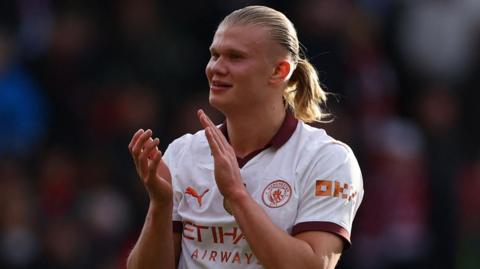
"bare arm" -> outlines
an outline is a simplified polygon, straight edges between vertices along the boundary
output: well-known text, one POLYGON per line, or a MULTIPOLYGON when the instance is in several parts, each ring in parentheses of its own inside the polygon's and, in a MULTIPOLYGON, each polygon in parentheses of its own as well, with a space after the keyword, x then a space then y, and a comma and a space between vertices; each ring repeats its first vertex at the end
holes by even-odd
POLYGON ((127 260, 127 269, 148 268, 166 268, 170 269, 174 268, 180 252, 180 242, 181 238, 178 234, 174 235, 172 229, 172 216, 173 198, 171 182, 171 176, 168 168, 162 160, 162 155, 157 147, 159 142, 158 138, 152 139, 150 130, 145 131, 139 130, 134 135, 129 145, 129 149, 135 164, 138 174, 148 193, 150 200, 149 208, 141 234, 127 260))
POLYGON ((265 268, 320 268, 331 269, 335 267, 341 254, 343 247, 342 239, 333 234, 326 232, 304 232, 294 237, 277 227, 263 210, 252 198, 245 189, 236 158, 235 153, 223 135, 201 110, 198 115, 203 126, 214 158, 215 172, 215 179, 218 187, 227 201, 238 224, 255 255, 265 268))
POLYGON ((343 247, 342 239, 335 235, 327 232, 321 232, 317 231, 300 233, 294 237, 277 227, 263 210, 251 197, 248 193, 244 192, 239 193, 229 198, 230 207, 235 218, 256 257, 261 261, 262 265, 266 268, 323 268, 333 269, 336 265, 340 257, 343 247))
POLYGON ((150 205, 142 231, 139 238, 129 256, 127 262, 127 269, 144 268, 175 268, 172 225, 171 216, 168 212, 171 212, 171 207, 159 208, 150 205))

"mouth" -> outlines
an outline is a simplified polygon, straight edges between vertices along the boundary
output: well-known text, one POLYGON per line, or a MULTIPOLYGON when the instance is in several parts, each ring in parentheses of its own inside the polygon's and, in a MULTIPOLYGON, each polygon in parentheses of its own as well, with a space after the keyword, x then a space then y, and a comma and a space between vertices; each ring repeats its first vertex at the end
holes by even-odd
POLYGON ((224 91, 229 89, 234 85, 232 84, 227 82, 216 80, 212 80, 210 84, 210 89, 213 91, 224 91))

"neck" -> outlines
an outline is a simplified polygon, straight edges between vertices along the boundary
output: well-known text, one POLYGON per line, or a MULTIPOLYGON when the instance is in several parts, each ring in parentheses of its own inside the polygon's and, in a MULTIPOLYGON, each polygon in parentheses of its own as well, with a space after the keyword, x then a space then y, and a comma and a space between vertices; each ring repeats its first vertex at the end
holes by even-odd
POLYGON ((237 156, 241 158, 256 150, 263 148, 273 137, 277 133, 285 118, 286 112, 282 104, 281 106, 265 107, 261 109, 252 109, 238 113, 231 113, 226 115, 227 129, 230 142, 237 156))

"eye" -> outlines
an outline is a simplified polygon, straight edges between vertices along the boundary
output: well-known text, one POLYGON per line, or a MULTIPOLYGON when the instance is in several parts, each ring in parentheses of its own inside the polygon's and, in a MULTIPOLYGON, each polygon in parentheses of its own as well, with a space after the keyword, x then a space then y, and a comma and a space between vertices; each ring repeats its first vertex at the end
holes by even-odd
POLYGON ((245 57, 241 54, 237 53, 231 53, 230 55, 229 53, 229 58, 233 60, 239 60, 244 58, 245 57))

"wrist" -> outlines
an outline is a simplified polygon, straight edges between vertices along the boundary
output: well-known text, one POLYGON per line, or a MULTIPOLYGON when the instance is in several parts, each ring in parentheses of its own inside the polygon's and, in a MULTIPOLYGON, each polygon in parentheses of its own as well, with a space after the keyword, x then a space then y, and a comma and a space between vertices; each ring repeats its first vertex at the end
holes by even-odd
POLYGON ((228 198, 227 199, 232 202, 238 202, 244 200, 245 198, 250 196, 245 187, 243 185, 241 188, 237 188, 229 194, 228 198))
POLYGON ((223 190, 221 192, 225 199, 230 201, 233 202, 239 201, 243 199, 248 196, 249 196, 249 194, 246 188, 246 184, 242 182, 244 181, 243 180, 240 176, 240 178, 236 180, 231 184, 229 184, 227 188, 222 188, 223 190))
POLYGON ((173 210, 173 203, 172 201, 168 201, 156 202, 151 200, 149 204, 149 208, 148 210, 150 214, 157 215, 163 215, 167 214, 171 216, 171 214, 173 210))
POLYGON ((228 207, 228 210, 233 211, 238 208, 243 206, 241 205, 250 198, 250 194, 247 192, 245 188, 238 188, 238 189, 232 192, 226 197, 225 198, 224 202, 224 206, 228 207))
POLYGON ((150 203, 150 204, 146 218, 146 222, 145 220, 146 225, 154 227, 163 227, 169 230, 171 230, 172 220, 172 206, 167 206, 169 205, 163 204, 159 205, 150 203))

